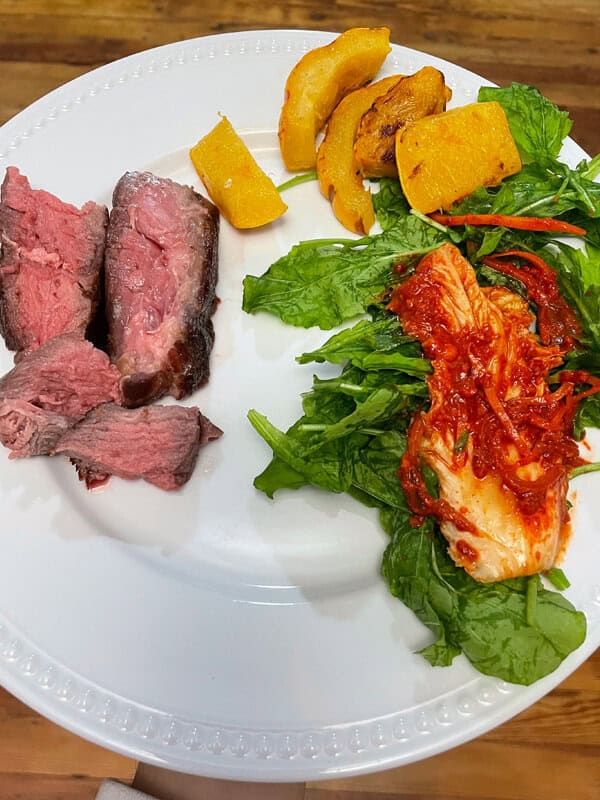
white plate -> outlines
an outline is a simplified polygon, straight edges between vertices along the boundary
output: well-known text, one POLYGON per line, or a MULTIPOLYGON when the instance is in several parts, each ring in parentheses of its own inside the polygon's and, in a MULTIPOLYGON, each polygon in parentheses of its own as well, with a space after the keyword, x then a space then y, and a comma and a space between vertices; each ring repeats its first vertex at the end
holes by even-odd
MULTIPOLYGON (((527 689, 479 676, 461 656, 449 669, 434 669, 415 653, 430 637, 408 609, 389 595, 377 572, 385 540, 372 512, 346 498, 309 490, 284 493, 273 503, 252 488, 252 479, 268 461, 269 450, 245 421, 248 408, 256 407, 283 428, 299 415, 299 394, 310 386, 313 366, 297 367, 293 357, 325 340, 324 332, 295 330, 265 315, 247 316, 241 310, 241 280, 246 273, 258 274, 297 240, 339 234, 340 229, 314 183, 288 192, 289 213, 264 231, 239 234, 223 222, 213 372, 210 384, 192 398, 226 433, 203 451, 195 475, 183 491, 170 495, 144 484, 113 481, 102 492, 86 493, 66 459, 11 462, 0 452, 1 533, 0 538, 0 679, 8 689, 45 715, 85 737, 145 761, 210 776, 283 781, 357 773, 406 763, 455 746, 506 720, 550 690, 582 662, 600 642, 600 588, 597 569, 600 546, 594 521, 600 517, 598 494, 593 495, 593 476, 578 479, 577 528, 564 566, 573 584, 567 596, 588 615, 588 640, 554 674, 527 689)), ((126 169, 145 169, 199 186, 186 152, 225 112, 277 183, 284 177, 275 134, 285 76, 304 51, 330 40, 332 34, 294 30, 228 34, 173 44, 124 59, 79 78, 32 105, 0 129, 0 168, 15 163, 33 183, 77 204, 89 199, 109 203, 114 182, 126 169)), ((395 46, 384 71, 409 73, 426 64, 440 66, 454 92, 454 105, 475 99, 481 79, 447 62, 395 46)), ((565 153, 575 163, 584 154, 571 142, 565 153)), ((11 354, 0 350, 0 370, 11 367, 11 354)))

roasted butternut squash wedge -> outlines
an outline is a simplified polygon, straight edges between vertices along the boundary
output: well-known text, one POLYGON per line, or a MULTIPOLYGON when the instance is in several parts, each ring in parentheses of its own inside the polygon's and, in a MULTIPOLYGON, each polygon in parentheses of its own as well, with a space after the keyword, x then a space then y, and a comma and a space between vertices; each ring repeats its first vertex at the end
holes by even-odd
POLYGON ((235 131, 227 118, 222 116, 221 121, 190 150, 190 157, 211 199, 226 219, 235 227, 240 229, 255 228, 266 224, 281 216, 288 209, 272 181, 258 165, 249 150, 235 131))
POLYGON ((322 194, 330 200, 335 217, 349 230, 361 234, 367 234, 375 221, 375 216, 370 192, 365 187, 353 151, 355 137, 360 120, 365 111, 370 108, 373 102, 401 80, 402 76, 397 75, 383 79, 368 86, 355 90, 342 99, 331 115, 327 124, 326 133, 319 147, 317 157, 317 173, 322 194))
POLYGON ((376 99, 371 108, 367 110, 360 121, 355 144, 355 154, 360 169, 364 177, 395 177, 398 173, 395 154, 395 136, 397 131, 409 123, 428 115, 444 111, 451 92, 445 85, 444 76, 440 71, 427 65, 415 74, 406 77, 390 88, 386 94, 376 99))
POLYGON ((352 28, 343 33, 328 45, 314 49, 305 54, 291 71, 286 82, 284 99, 279 122, 279 138, 282 157, 286 167, 291 171, 313 169, 316 162, 316 135, 322 128, 333 110, 345 95, 371 81, 377 73, 390 50, 388 28, 352 28))
POLYGON ((480 187, 497 185, 506 177, 521 170, 521 161, 504 112, 499 103, 494 101, 467 105, 439 114, 428 116, 409 124, 396 134, 396 158, 401 184, 407 200, 414 209, 425 214, 441 209, 449 210, 452 204, 480 187))

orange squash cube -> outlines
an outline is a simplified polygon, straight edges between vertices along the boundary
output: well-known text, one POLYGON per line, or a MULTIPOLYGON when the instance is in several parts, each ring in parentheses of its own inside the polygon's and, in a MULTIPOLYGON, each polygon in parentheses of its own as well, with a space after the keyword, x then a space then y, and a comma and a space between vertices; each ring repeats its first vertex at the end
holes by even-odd
POLYGON ((287 210, 287 206, 282 200, 273 182, 258 165, 252 155, 227 118, 223 116, 220 122, 190 150, 190 157, 210 197, 225 218, 235 227, 241 229, 255 228, 266 224, 278 218, 287 210))
POLYGON ((425 214, 441 209, 448 210, 454 203, 480 187, 497 185, 506 177, 520 171, 522 164, 503 109, 499 103, 494 101, 467 105, 438 114, 424 117, 406 126, 396 135, 396 158, 401 185, 408 201, 413 208, 425 214))

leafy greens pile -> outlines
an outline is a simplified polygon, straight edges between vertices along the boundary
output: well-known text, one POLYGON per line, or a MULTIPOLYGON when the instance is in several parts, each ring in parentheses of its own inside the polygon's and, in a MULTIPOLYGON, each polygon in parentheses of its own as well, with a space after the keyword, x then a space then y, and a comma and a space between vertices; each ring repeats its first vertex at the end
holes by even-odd
MULTIPOLYGON (((533 88, 514 83, 509 89, 481 88, 479 101, 496 100, 504 106, 524 167, 497 187, 479 189, 456 206, 451 213, 500 214, 558 217, 586 229, 584 249, 574 248, 543 233, 516 231, 501 227, 448 228, 410 210, 397 180, 383 179, 373 201, 383 233, 356 239, 302 241, 259 277, 245 277, 243 307, 247 312, 268 311, 291 325, 329 329, 366 313, 368 317, 332 336, 319 350, 298 356, 299 363, 326 362, 342 366, 338 377, 324 380, 314 376, 312 390, 303 397, 303 416, 284 434, 257 411, 249 411, 249 421, 274 451, 272 461, 255 480, 255 486, 272 498, 277 489, 296 489, 309 484, 336 493, 346 492, 362 503, 379 509, 381 523, 391 538, 383 556, 382 573, 393 594, 404 602, 433 633, 435 641, 420 652, 434 665, 446 666, 462 651, 479 671, 516 683, 529 684, 554 670, 585 639, 586 619, 560 593, 547 589, 539 575, 488 584, 478 583, 452 561, 437 525, 429 519, 415 529, 397 474, 406 445, 406 433, 411 417, 429 398, 425 380, 431 369, 417 342, 404 334, 398 318, 385 310, 386 299, 398 276, 393 266, 414 264, 423 255, 451 240, 469 257, 483 286, 498 283, 524 294, 521 283, 481 264, 482 256, 512 248, 539 254, 555 269, 561 291, 578 316, 584 333, 580 349, 567 357, 566 369, 583 369, 600 377, 600 185, 593 181, 600 168, 600 155, 572 169, 557 159, 571 123, 568 117, 533 88)), ((575 421, 575 435, 581 437, 585 427, 600 427, 600 394, 583 401, 575 421)), ((559 569, 545 576, 559 591, 569 585, 559 569)), ((431 494, 437 493, 435 473, 425 475, 431 494)))

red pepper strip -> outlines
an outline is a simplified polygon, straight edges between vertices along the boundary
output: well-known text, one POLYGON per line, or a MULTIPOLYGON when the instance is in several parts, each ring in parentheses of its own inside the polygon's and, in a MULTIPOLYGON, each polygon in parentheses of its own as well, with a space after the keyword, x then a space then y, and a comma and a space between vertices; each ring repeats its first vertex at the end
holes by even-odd
POLYGON ((517 445, 521 445, 521 449, 525 451, 528 449, 526 444, 513 422, 509 416, 497 395, 495 389, 490 385, 484 385, 483 390, 490 407, 510 437, 517 445))
POLYGON ((548 217, 544 218, 495 214, 448 215, 436 213, 432 213, 428 216, 434 221, 449 227, 465 225, 489 225, 540 232, 555 232, 582 236, 586 236, 586 231, 579 227, 563 221, 548 217))
POLYGON ((577 396, 581 398, 600 391, 600 378, 594 376, 584 370, 562 370, 559 376, 559 380, 561 384, 567 383, 580 384, 589 384, 591 388, 580 393, 577 396))
POLYGON ((580 370, 573 371, 563 370, 559 376, 559 380, 562 385, 570 386, 574 389, 576 385, 584 383, 589 384, 590 388, 581 391, 576 394, 572 394, 567 400, 567 405, 565 409, 565 416, 568 420, 571 427, 580 402, 587 397, 600 392, 600 378, 590 375, 588 372, 580 370))
POLYGON ((555 344, 564 352, 573 349, 577 340, 581 338, 581 328, 572 309, 560 294, 555 273, 542 258, 534 254, 517 250, 509 250, 482 258, 483 263, 492 268, 519 280, 525 285, 529 299, 534 301, 538 308, 538 326, 541 340, 545 344, 555 344), (518 268, 513 262, 502 260, 507 258, 517 258, 526 263, 518 268))

